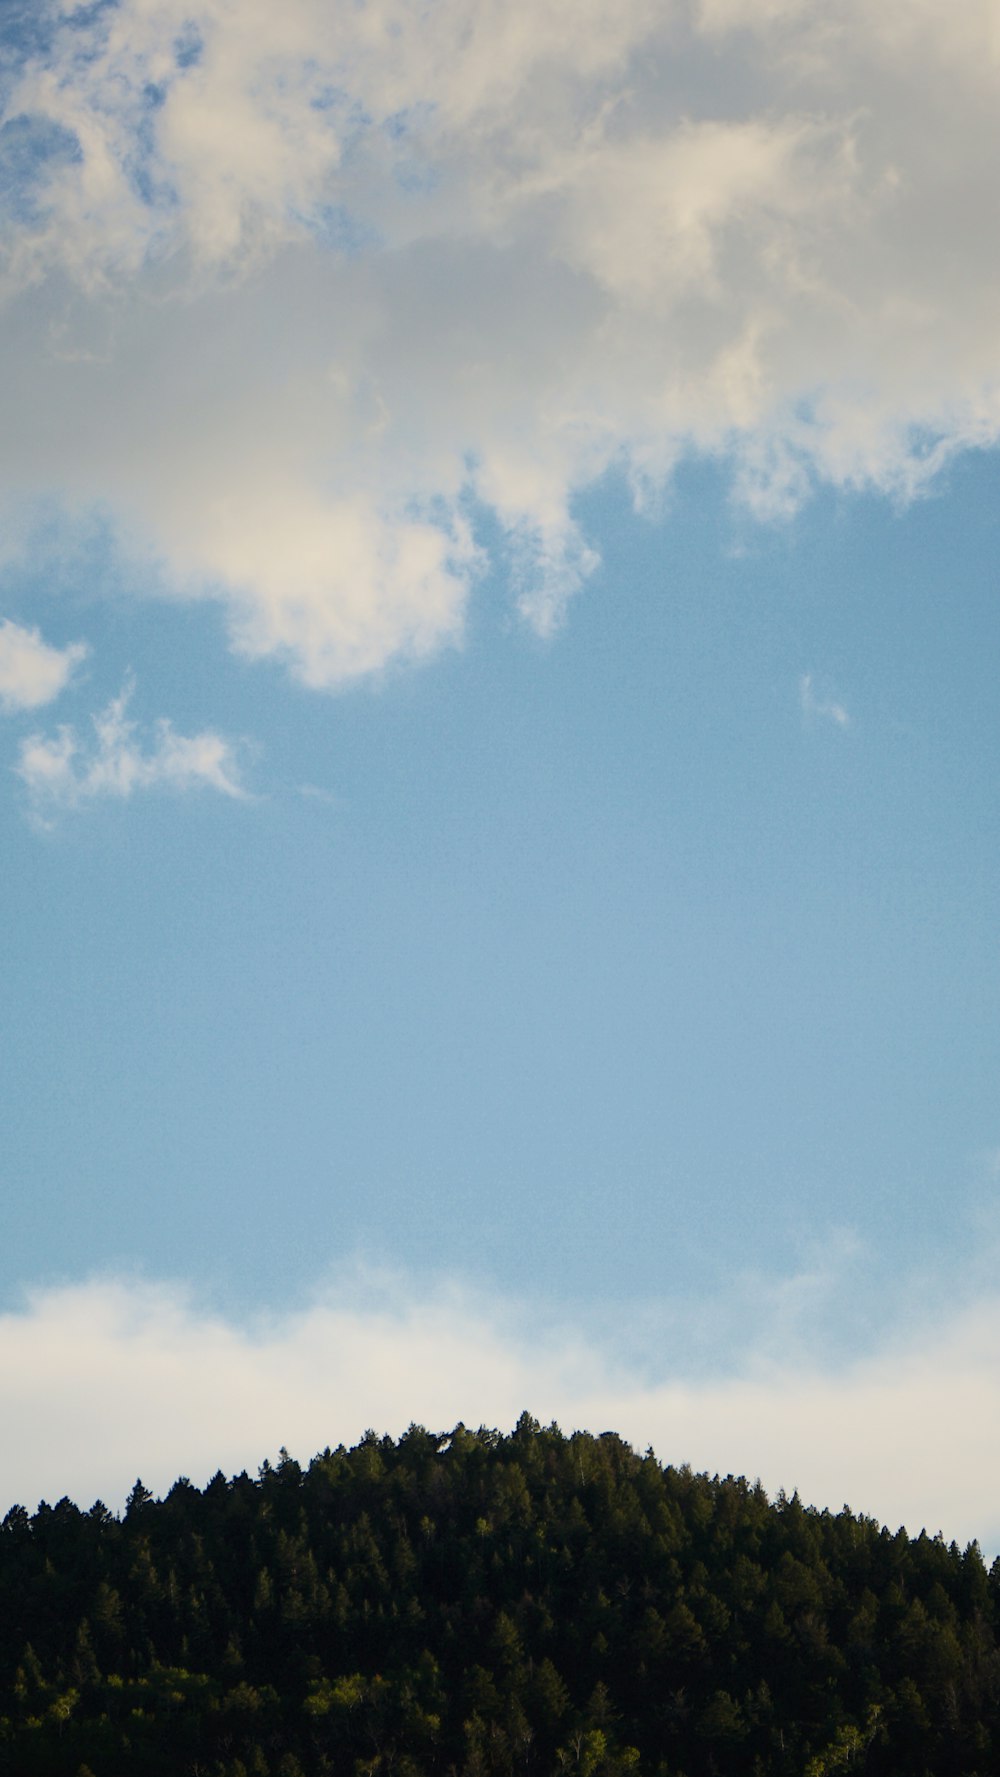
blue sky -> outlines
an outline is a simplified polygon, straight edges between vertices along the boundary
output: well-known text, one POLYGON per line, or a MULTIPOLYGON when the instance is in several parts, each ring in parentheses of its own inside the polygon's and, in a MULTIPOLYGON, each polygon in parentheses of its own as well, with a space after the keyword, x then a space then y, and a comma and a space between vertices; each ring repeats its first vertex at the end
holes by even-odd
POLYGON ((243 1301, 278 1300, 354 1249, 430 1271, 446 1269, 580 1303, 722 1286, 733 1267, 794 1268, 804 1245, 849 1227, 870 1246, 880 1271, 924 1263, 957 1238, 994 1146, 998 995, 994 937, 997 747, 992 691, 998 620, 989 568, 996 461, 983 455, 952 471, 942 491, 908 509, 820 497, 794 524, 745 536, 711 470, 685 472, 662 524, 636 522, 617 488, 605 487, 587 511, 605 558, 559 638, 540 643, 509 624, 502 581, 480 589, 463 648, 331 699, 302 691, 268 668, 232 662, 210 613, 168 614, 144 602, 97 610, 100 570, 84 591, 33 592, 47 634, 89 635, 92 655, 59 710, 81 724, 134 673, 136 720, 167 706, 180 726, 213 720, 247 741, 247 801, 162 796, 63 811, 41 835, 25 817, 26 786, 7 772, 5 921, 19 936, 5 995, 8 1155, 17 1238, 4 1252, 6 1286, 108 1263, 168 1270, 243 1301))
POLYGON ((137 1471, 152 1485, 421 1419, 605 1421, 662 1454, 960 1536, 1000 1537, 988 1483, 996 1405, 998 1112, 996 557, 1000 369, 991 318, 1000 268, 980 220, 981 165, 996 128, 989 9, 972 9, 962 33, 938 6, 867 13, 800 3, 611 8, 596 0, 568 52, 566 9, 448 0, 429 26, 413 0, 337 12, 305 0, 283 8, 43 8, 28 39, 8 14, 0 378, 6 425, 0 611, 3 1203, 0 1334, 19 1437, 0 1482, 3 1497, 124 1495, 137 1471), (955 148, 934 158, 915 94, 945 53, 950 77, 935 93, 955 148))

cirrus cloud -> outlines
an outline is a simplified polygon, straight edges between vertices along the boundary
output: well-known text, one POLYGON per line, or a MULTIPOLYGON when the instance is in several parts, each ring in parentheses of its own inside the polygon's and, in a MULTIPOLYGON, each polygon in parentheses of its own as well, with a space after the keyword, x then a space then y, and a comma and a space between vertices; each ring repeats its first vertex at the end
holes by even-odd
POLYGON ((837 698, 818 691, 812 673, 804 673, 799 680, 799 703, 803 717, 807 722, 816 719, 826 720, 842 730, 851 726, 851 718, 844 704, 837 698))
POLYGON ((233 744, 210 729, 187 737, 178 733, 168 718, 160 718, 154 726, 152 743, 144 748, 138 736, 138 725, 126 714, 133 687, 129 681, 122 693, 92 718, 93 738, 82 741, 73 725, 61 725, 55 735, 32 734, 22 741, 15 771, 27 788, 34 809, 39 818, 101 798, 128 799, 138 791, 161 788, 177 791, 208 787, 237 800, 245 797, 233 744))

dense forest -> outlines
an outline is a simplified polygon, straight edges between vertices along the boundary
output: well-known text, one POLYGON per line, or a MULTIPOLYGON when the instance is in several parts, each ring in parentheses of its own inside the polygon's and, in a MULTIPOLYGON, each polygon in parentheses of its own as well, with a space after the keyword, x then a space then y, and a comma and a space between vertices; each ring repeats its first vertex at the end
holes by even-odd
POLYGON ((817 1511, 739 1478, 710 1478, 639 1455, 613 1434, 567 1436, 524 1415, 511 1435, 460 1427, 443 1437, 414 1426, 399 1442, 369 1434, 354 1449, 325 1450, 304 1469, 284 1453, 278 1466, 197 1487, 182 1478, 158 1501, 137 1481, 123 1516, 62 1502, 8 1512, 0 1536, 0 1772, 9 1777, 431 1777, 559 1777, 820 1777, 845 1770, 881 1777, 987 1776, 1000 1770, 1000 1561, 988 1573, 977 1549, 888 1531, 866 1517, 817 1511))

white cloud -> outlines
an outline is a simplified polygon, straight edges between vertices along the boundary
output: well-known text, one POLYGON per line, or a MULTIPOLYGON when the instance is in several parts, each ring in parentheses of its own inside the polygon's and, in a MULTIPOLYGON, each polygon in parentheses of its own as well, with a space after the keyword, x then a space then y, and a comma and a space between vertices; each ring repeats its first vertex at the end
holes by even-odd
POLYGON ((524 1306, 451 1285, 432 1290, 385 1277, 346 1282, 309 1306, 247 1326, 201 1308, 183 1288, 105 1280, 33 1291, 23 1306, 0 1315, 0 1413, 22 1433, 10 1441, 4 1465, 4 1504, 70 1495, 120 1504, 136 1474, 161 1491, 182 1471, 203 1482, 215 1469, 253 1468, 282 1443, 304 1458, 328 1443, 355 1440, 369 1425, 398 1434, 413 1418, 439 1430, 457 1423, 512 1425, 523 1408, 565 1427, 618 1430, 641 1449, 652 1443, 661 1459, 715 1471, 759 1475, 769 1490, 798 1488, 807 1501, 836 1510, 844 1503, 888 1522, 1000 1547, 1000 1523, 993 1480, 1000 1455, 1000 1302, 991 1296, 885 1343, 868 1357, 839 1367, 760 1354, 759 1324, 745 1329, 741 1370, 692 1381, 613 1358, 593 1335, 569 1326, 540 1327, 524 1306))
POLYGON ((61 650, 44 642, 38 629, 20 626, 8 618, 0 621, 0 708, 6 711, 33 709, 53 701, 67 685, 76 667, 87 656, 86 644, 74 643, 61 650))
POLYGON ((82 741, 74 727, 62 724, 53 737, 36 733, 22 741, 16 771, 26 786, 39 815, 103 797, 128 799, 137 791, 158 788, 180 791, 208 787, 234 799, 245 796, 232 743, 210 729, 188 737, 177 733, 168 719, 159 719, 154 726, 152 744, 143 749, 135 722, 126 714, 133 687, 128 683, 122 693, 92 718, 93 738, 82 741))
POLYGON ((128 548, 153 552, 171 588, 225 600, 240 649, 282 655, 310 685, 330 685, 456 640, 482 559, 470 542, 469 515, 482 501, 509 538, 520 611, 547 634, 597 560, 574 520, 573 499, 613 465, 626 470, 642 502, 688 450, 727 457, 738 496, 764 516, 793 510, 816 480, 910 496, 959 450, 1000 436, 1000 240, 988 224, 1000 134, 1000 41, 992 1, 889 0, 545 0, 333 0, 125 0, 63 21, 45 58, 25 59, 9 82, 4 114, 38 144, 4 237, 0 468, 7 488, 110 511, 128 548))
POLYGON ((801 676, 799 682, 799 698, 801 711, 806 720, 817 718, 831 722, 834 726, 844 729, 850 726, 851 719, 844 705, 834 697, 818 693, 815 688, 812 675, 807 673, 801 676))

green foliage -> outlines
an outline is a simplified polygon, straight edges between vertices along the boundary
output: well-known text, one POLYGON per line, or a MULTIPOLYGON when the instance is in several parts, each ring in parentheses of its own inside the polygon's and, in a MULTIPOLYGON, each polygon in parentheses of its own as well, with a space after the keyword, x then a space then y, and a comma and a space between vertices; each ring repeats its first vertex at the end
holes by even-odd
POLYGON ((900 1777, 975 1777, 1000 1769, 1000 1565, 988 1574, 978 1549, 886 1532, 870 1519, 808 1510, 795 1495, 769 1502, 759 1485, 662 1466, 610 1434, 566 1436, 523 1415, 511 1436, 459 1426, 448 1436, 413 1427, 398 1442, 369 1433, 355 1449, 325 1450, 304 1469, 284 1451, 278 1466, 194 1487, 184 1478, 159 1502, 138 1481, 120 1519, 99 1504, 83 1514, 66 1499, 30 1515, 16 1507, 0 1526, 0 1777, 496 1777, 900 1777))

